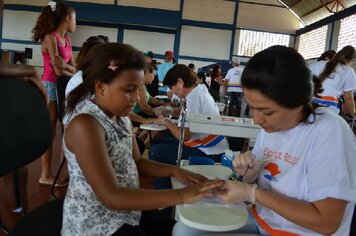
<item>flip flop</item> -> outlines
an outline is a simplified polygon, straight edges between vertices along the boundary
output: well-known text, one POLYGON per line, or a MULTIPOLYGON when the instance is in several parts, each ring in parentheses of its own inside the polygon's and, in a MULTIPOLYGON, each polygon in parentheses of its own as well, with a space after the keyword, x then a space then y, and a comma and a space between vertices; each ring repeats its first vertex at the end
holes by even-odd
MULTIPOLYGON (((49 187, 47 186, 52 186, 53 184, 53 182, 46 182, 39 180, 39 185, 41 186, 45 186, 49 187)), ((55 187, 59 188, 63 188, 68 186, 68 185, 67 181, 66 183, 60 183, 56 182, 55 187)))

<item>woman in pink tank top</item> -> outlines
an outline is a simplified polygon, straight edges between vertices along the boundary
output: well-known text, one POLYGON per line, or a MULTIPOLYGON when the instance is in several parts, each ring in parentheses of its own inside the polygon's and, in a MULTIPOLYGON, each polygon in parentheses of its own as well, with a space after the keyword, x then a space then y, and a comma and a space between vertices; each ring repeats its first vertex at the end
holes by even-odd
MULTIPOLYGON (((76 15, 75 11, 72 7, 60 2, 58 3, 50 1, 38 18, 35 26, 32 31, 35 42, 40 42, 43 59, 43 70, 42 81, 47 91, 49 99, 48 107, 52 118, 54 132, 56 129, 56 125, 58 117, 57 107, 58 103, 57 84, 57 80, 64 76, 71 76, 76 72, 71 43, 67 35, 68 32, 73 33, 76 28, 76 15)), ((51 172, 52 148, 52 144, 49 149, 42 155, 42 172, 38 183, 45 185, 52 185, 54 178, 51 172)), ((55 187, 61 187, 66 186, 66 184, 58 182, 55 187)))

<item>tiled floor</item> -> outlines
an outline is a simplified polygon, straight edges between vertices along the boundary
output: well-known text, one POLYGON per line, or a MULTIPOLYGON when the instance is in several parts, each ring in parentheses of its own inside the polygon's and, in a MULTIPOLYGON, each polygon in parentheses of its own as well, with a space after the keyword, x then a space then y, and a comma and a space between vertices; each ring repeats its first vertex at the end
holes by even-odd
MULTIPOLYGON (((40 158, 34 162, 28 165, 28 169, 27 194, 27 201, 22 199, 23 205, 28 205, 28 212, 54 198, 51 195, 51 188, 49 187, 40 186, 38 183, 39 178, 41 169, 41 163, 40 158)), ((0 178, 0 211, 2 222, 9 228, 16 224, 19 219, 21 219, 21 215, 17 213, 12 213, 11 210, 16 206, 15 202, 8 204, 4 205, 3 199, 6 194, 10 194, 14 191, 10 187, 12 186, 7 182, 5 182, 3 178, 0 178)), ((56 173, 59 167, 60 163, 60 136, 58 131, 54 143, 53 158, 52 169, 54 174, 56 173)), ((151 188, 152 184, 152 179, 144 179, 140 179, 141 187, 146 188, 151 188)), ((55 191, 56 196, 64 197, 66 192, 66 188, 56 188, 55 191)), ((67 171, 68 170, 64 169, 61 174, 62 179, 63 178, 67 177, 67 171)), ((0 236, 5 236, 5 235, 0 229, 0 236)), ((145 154, 147 155, 147 150, 145 154)))

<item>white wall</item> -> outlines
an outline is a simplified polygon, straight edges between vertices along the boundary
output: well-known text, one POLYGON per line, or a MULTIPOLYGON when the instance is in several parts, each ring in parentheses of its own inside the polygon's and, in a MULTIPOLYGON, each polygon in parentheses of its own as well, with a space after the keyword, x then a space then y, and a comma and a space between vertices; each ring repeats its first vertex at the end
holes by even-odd
POLYGON ((218 23, 222 23, 233 24, 234 17, 235 3, 231 1, 217 0, 185 0, 183 10, 183 19, 195 20, 200 21, 218 23))
POLYGON ((230 46, 231 38, 231 31, 225 30, 212 29, 195 27, 189 26, 183 26, 181 32, 180 51, 180 55, 185 56, 191 56, 207 58, 218 59, 228 59, 229 55, 230 46))
POLYGON ((163 54, 166 52, 165 51, 169 50, 173 51, 174 43, 174 39, 175 35, 173 34, 161 33, 155 32, 151 32, 135 30, 124 30, 124 37, 123 42, 129 44, 130 44, 136 48, 144 52, 151 51, 155 54, 163 54))

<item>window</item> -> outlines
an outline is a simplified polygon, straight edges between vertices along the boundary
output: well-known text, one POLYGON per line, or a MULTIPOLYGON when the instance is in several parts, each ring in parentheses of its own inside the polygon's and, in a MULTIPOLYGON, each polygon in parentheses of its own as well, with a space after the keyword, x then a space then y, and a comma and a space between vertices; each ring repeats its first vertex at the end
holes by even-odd
POLYGON ((340 31, 338 39, 338 44, 337 51, 341 50, 344 46, 351 45, 354 47, 356 47, 356 14, 355 14, 341 20, 340 31))
POLYGON ((326 39, 327 31, 327 25, 324 26, 306 33, 300 35, 299 42, 298 52, 306 59, 314 58, 318 58, 325 50, 326 39))
POLYGON ((255 54, 262 50, 274 45, 281 45, 288 46, 289 44, 290 36, 285 34, 272 33, 255 31, 247 30, 240 30, 239 42, 238 49, 238 55, 243 56, 248 56, 252 57, 255 54))

